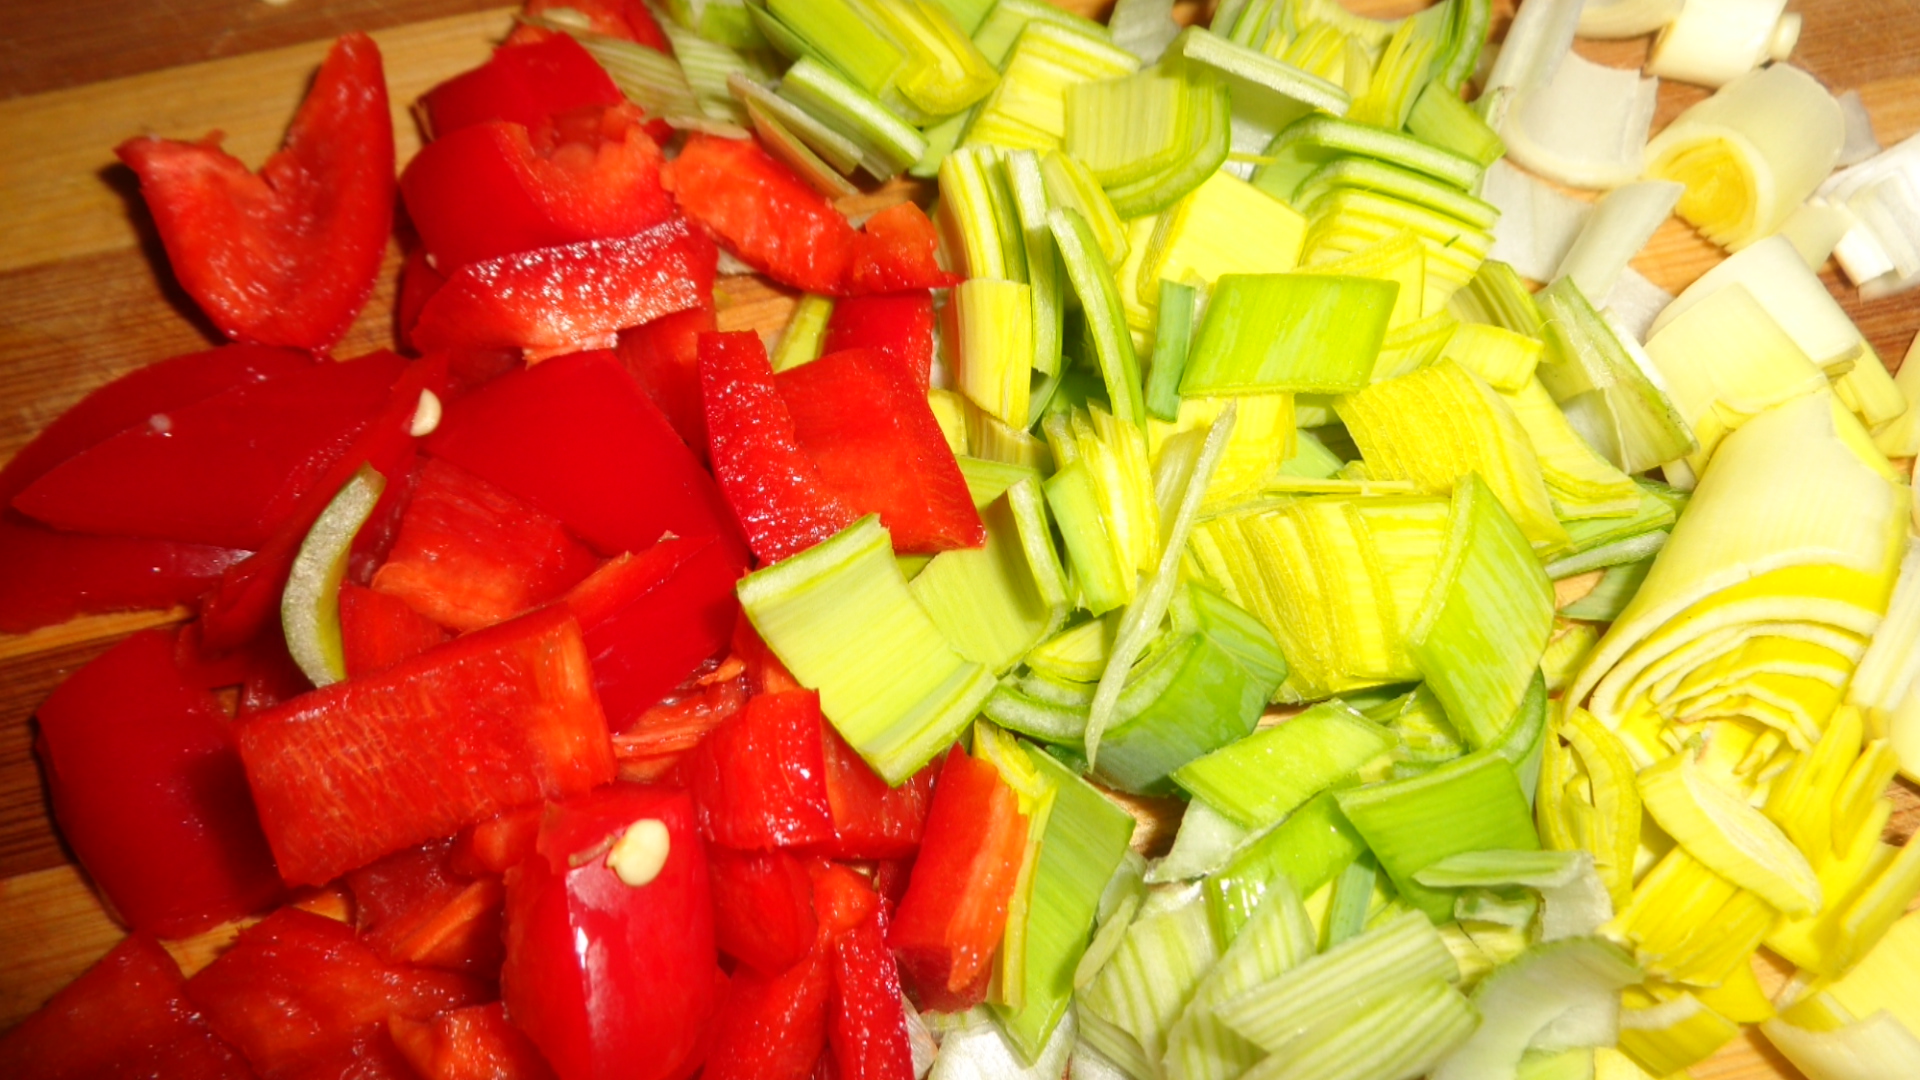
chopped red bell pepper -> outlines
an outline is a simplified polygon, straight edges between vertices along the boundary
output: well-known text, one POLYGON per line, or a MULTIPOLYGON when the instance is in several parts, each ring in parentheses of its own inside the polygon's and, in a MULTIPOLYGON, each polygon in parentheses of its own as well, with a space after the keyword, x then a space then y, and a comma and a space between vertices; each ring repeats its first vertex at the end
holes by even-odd
POLYGON ((592 691, 591 673, 578 627, 565 609, 553 607, 458 638, 367 679, 334 684, 243 721, 236 727, 241 753, 282 877, 293 884, 319 884, 383 855, 424 842, 542 797, 567 797, 611 780, 615 769, 604 721, 592 691))
POLYGON ((449 635, 442 627, 416 612, 401 599, 349 582, 342 582, 339 593, 339 607, 345 668, 348 678, 360 678, 380 672, 446 641, 449 635))
POLYGON ((437 271, 448 276, 463 265, 581 241, 630 237, 676 216, 673 200, 660 184, 661 149, 642 130, 642 116, 634 105, 588 106, 525 124, 501 120, 466 127, 431 141, 411 160, 399 181, 409 214, 437 271))
POLYGON ((689 1076, 699 1068, 708 1023, 720 985, 706 860, 688 795, 678 790, 620 783, 550 807, 538 839, 538 854, 508 874, 507 956, 501 990, 509 1017, 537 1045, 562 1080, 661 1080, 689 1076), (652 877, 632 884, 608 864, 630 827, 649 819, 665 826, 666 850, 652 877))
POLYGON ((924 1007, 945 1011, 967 1009, 983 1000, 991 967, 989 962, 1003 935, 1010 899, 1022 864, 1029 821, 1019 812, 1017 796, 990 763, 972 759, 958 745, 949 752, 939 777, 908 889, 887 938, 924 1007))
POLYGON ((253 1073, 241 1056, 214 1033, 184 995, 182 974, 172 957, 148 936, 135 932, 12 1030, 0 1035, 0 1075, 26 1080, 46 1078, 147 1076, 172 1080, 251 1080, 253 1073))
POLYGON ((902 202, 877 212, 867 220, 856 241, 849 279, 841 290, 848 295, 872 294, 954 287, 965 278, 941 269, 937 258, 939 239, 937 228, 920 207, 910 202, 902 202))
POLYGON ((833 946, 834 991, 828 1029, 828 1039, 840 1080, 911 1080, 914 1073, 898 969, 888 947, 883 908, 877 907, 856 925, 840 934, 833 946))
POLYGON ((45 767, 56 818, 69 845, 116 910, 133 928, 164 937, 184 937, 274 903, 282 891, 254 814, 252 800, 225 719, 212 695, 187 683, 175 661, 176 643, 172 632, 148 630, 130 637, 67 679, 39 709, 39 753, 45 767))
POLYGON ((809 867, 813 883, 814 909, 822 934, 829 944, 847 931, 858 925, 879 908, 880 900, 867 878, 841 864, 830 863, 809 867))
POLYGON ((544 803, 533 803, 505 811, 490 819, 468 826, 459 833, 450 857, 450 865, 455 872, 471 876, 502 875, 534 854, 544 811, 544 803))
POLYGON ((715 484, 612 354, 601 352, 557 358, 497 379, 447 407, 440 427, 426 442, 429 452, 497 485, 561 521, 604 556, 646 551, 669 532, 681 536, 717 535, 737 543, 733 517, 715 484))
POLYGON ((551 1080, 553 1073, 531 1041, 508 1021, 501 1002, 452 1010, 423 1023, 395 1015, 389 1022, 389 1031, 396 1045, 422 1080, 551 1080))
POLYGON ((335 42, 293 121, 283 149, 268 159, 257 175, 219 148, 218 134, 196 144, 143 136, 123 143, 115 152, 136 172, 177 279, 222 331, 234 340, 325 350, 340 340, 372 292, 390 234, 394 191, 394 141, 380 54, 371 37, 353 32, 335 42))
POLYGON ((390 855, 345 876, 354 900, 355 923, 366 943, 385 960, 460 972, 492 981, 497 979, 503 956, 502 931, 504 887, 495 875, 472 879, 457 872, 451 859, 455 841, 448 838, 390 855))
POLYGON ((875 349, 908 373, 911 383, 918 388, 928 386, 934 350, 934 311, 932 294, 925 290, 843 298, 836 301, 829 317, 822 344, 823 355, 855 348, 875 349))
POLYGON ((749 620, 742 618, 736 624, 732 646, 733 652, 743 663, 751 692, 757 694, 772 693, 787 690, 801 689, 800 685, 758 633, 749 620))
POLYGON ((954 457, 927 402, 926 388, 880 353, 862 348, 830 354, 775 376, 775 384, 791 418, 799 445, 818 468, 824 483, 859 514, 878 513, 898 553, 929 553, 983 545, 985 530, 954 457))
POLYGON ((558 519, 537 510, 490 483, 436 457, 421 470, 388 559, 372 577, 374 590, 398 598, 437 624, 462 633, 492 625, 558 597, 593 573, 600 561, 588 547, 570 535, 558 519))
POLYGON ((708 851, 718 949, 762 975, 779 974, 800 961, 813 949, 818 933, 812 898, 813 887, 805 862, 787 851, 747 852, 711 844, 708 851))
POLYGON ((447 283, 426 302, 412 332, 413 343, 422 350, 520 348, 536 359, 586 349, 611 347, 619 331, 678 311, 711 303, 718 251, 702 232, 678 216, 629 237, 591 240, 511 254, 464 265, 449 272, 447 283))
POLYGON ((265 381, 248 383, 168 412, 151 414, 144 422, 97 444, 44 473, 13 499, 16 509, 59 529, 259 550, 356 435, 380 409, 406 362, 389 352, 348 362, 311 365, 265 381))
POLYGON ((814 293, 840 294, 853 268, 858 233, 832 203, 752 140, 736 140, 694 133, 676 158, 662 169, 662 179, 683 213, 701 224, 742 260, 779 282, 814 293))
POLYGON ((643 782, 659 779, 678 766, 683 755, 697 746, 707 733, 744 708, 751 692, 744 664, 731 657, 711 670, 687 681, 612 735, 621 779, 643 782))
POLYGON ((638 43, 661 52, 670 52, 669 42, 642 0, 527 0, 524 9, 528 16, 539 17, 554 9, 565 8, 585 16, 591 32, 638 43))
POLYGON ((918 848, 940 766, 931 762, 898 787, 889 787, 829 724, 822 724, 823 761, 834 836, 815 850, 833 859, 856 860, 910 858, 918 848))
POLYGON ((533 43, 498 47, 486 64, 434 86, 419 99, 433 139, 442 139, 463 128, 492 121, 510 121, 530 128, 554 114, 589 105, 618 105, 625 100, 610 76, 573 37, 559 33, 533 43))
POLYGON ((815 464, 798 445, 793 420, 775 389, 775 379, 762 342, 752 331, 700 335, 699 356, 711 460, 715 475, 755 554, 764 563, 775 562, 826 539, 857 520, 859 514, 825 485, 815 464))
POLYGON ((702 832, 717 843, 745 851, 823 843, 834 836, 822 758, 818 693, 808 689, 752 697, 742 712, 725 720, 707 736, 686 761, 687 782, 698 810, 702 832))
MULTIPOLYGON (((395 337, 403 349, 413 350, 412 333, 428 300, 445 285, 446 278, 430 264, 424 249, 417 247, 407 253, 400 271, 395 302, 394 321, 395 337)), ((520 359, 516 354, 512 359, 517 367, 520 359)))
POLYGON ((698 335, 717 330, 715 314, 711 307, 697 307, 660 318, 620 333, 616 352, 634 378, 663 413, 686 444, 704 464, 708 455, 708 441, 698 364, 698 335))
POLYGON ((385 1042, 385 1026, 390 1015, 424 1021, 446 1010, 484 1002, 488 995, 483 982, 450 972, 425 970, 383 961, 344 924, 291 906, 242 931, 232 946, 186 983, 186 996, 201 1009, 213 1030, 240 1050, 265 1079, 297 1075, 325 1060, 345 1062, 370 1055, 369 1041, 385 1042))
POLYGON ((163 609, 191 601, 220 580, 222 574, 248 556, 246 551, 166 541, 65 533, 17 520, 0 520, 0 633, 20 633, 66 621, 75 616, 128 610, 163 609))
POLYGON ((746 571, 745 552, 717 536, 671 537, 640 554, 624 553, 581 582, 565 599, 580 623, 594 671, 595 686, 611 730, 621 731, 727 647, 740 611, 734 584, 746 571))
POLYGON ((736 972, 715 1014, 713 1047, 702 1080, 809 1080, 822 1056, 827 1043, 828 1013, 833 986, 830 962, 831 944, 819 943, 793 965, 773 975, 745 968, 736 972))

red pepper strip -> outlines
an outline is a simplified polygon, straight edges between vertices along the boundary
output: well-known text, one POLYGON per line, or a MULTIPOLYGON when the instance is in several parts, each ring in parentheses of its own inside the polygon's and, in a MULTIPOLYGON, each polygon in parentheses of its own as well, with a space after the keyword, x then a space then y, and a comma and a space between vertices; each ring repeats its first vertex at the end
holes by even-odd
POLYGON ((461 633, 497 623, 556 598, 594 572, 600 561, 587 546, 571 536, 558 520, 535 509, 492 484, 440 459, 430 459, 420 472, 389 557, 373 576, 373 589, 402 600, 435 623, 461 633))
POLYGON ((919 845, 939 766, 931 762, 897 788, 888 786, 828 723, 821 726, 827 793, 833 821, 834 837, 814 850, 833 859, 854 860, 911 858, 919 845))
POLYGON ((683 791, 622 783, 550 807, 538 841, 538 854, 508 874, 507 956, 501 991, 509 1015, 541 1050, 562 1080, 664 1080, 697 1071, 719 986, 707 866, 690 801, 683 791), (609 855, 631 826, 650 819, 664 826, 668 847, 655 875, 639 884, 623 879, 609 863, 609 855))
POLYGON ((551 1080, 553 1072, 528 1038, 510 1023, 500 1002, 451 1010, 423 1023, 395 1015, 389 1021, 389 1032, 402 1054, 423 1080, 551 1080))
MULTIPOLYGON (((403 349, 413 350, 412 333, 428 300, 444 286, 446 278, 429 263, 424 249, 416 248, 407 254, 400 272, 395 307, 394 322, 396 337, 403 349)), ((514 366, 518 366, 519 356, 513 356, 514 366)))
POLYGON ((579 620, 594 670, 595 687, 612 731, 624 732, 631 723, 727 647, 740 612, 734 584, 746 570, 744 551, 716 536, 668 539, 639 555, 623 554, 580 583, 565 600, 579 620))
POLYGON ((450 866, 457 873, 470 876, 486 874, 501 875, 534 854, 539 830, 543 819, 544 806, 539 802, 505 811, 490 819, 468 826, 459 833, 450 857, 450 866))
POLYGON ((836 940, 833 951, 834 1003, 827 1031, 840 1080, 910 1080, 914 1075, 898 969, 888 946, 883 911, 877 908, 836 940))
POLYGON ((506 255, 462 266, 450 272, 447 283, 427 301, 411 336, 422 351, 519 347, 536 358, 613 345, 618 331, 710 302, 718 255, 710 239, 683 219, 675 218, 630 237, 592 240, 506 255))
POLYGON ((444 642, 449 637, 446 630, 413 610, 402 600, 350 582, 343 582, 338 593, 345 668, 349 679, 375 674, 444 642))
POLYGON ((0 1036, 0 1075, 19 1078, 139 1076, 192 1077, 201 1080, 252 1080, 253 1074, 242 1057, 214 1033, 184 995, 182 974, 172 957, 146 934, 136 933, 128 937, 11 1031, 0 1036))
POLYGON ((993 953, 1003 935, 1009 903, 1024 855, 1028 820, 1019 813, 1016 795, 992 765, 969 757, 957 746, 948 755, 940 775, 906 896, 901 903, 888 939, 925 1007, 943 1011, 969 1008, 983 1001, 993 953))
POLYGON ((501 120, 462 128, 423 147, 399 178, 409 215, 439 273, 449 274, 465 264, 582 241, 633 236, 676 216, 673 200, 660 185, 661 151, 643 129, 638 108, 624 105, 590 106, 524 124, 501 120))
POLYGON ((714 1045, 703 1074, 704 1080, 809 1080, 826 1047, 829 1004, 833 986, 829 961, 830 947, 815 947, 791 966, 772 976, 747 968, 737 971, 715 1017, 714 1045))
POLYGON ((625 99, 609 75, 573 37, 559 33, 533 43, 498 47, 486 64, 435 86, 420 98, 433 139, 442 139, 463 128, 491 121, 510 121, 530 128, 556 113, 588 105, 619 105, 625 99))
POLYGON ((694 748, 714 728, 743 709, 751 693, 743 664, 731 656, 712 671, 689 680, 614 734, 614 751, 622 779, 643 782, 659 779, 677 767, 683 755, 694 748))
POLYGON ((937 255, 939 240, 937 228, 917 205, 905 201, 878 212, 868 219, 856 242, 850 275, 841 292, 848 295, 873 294, 952 287, 964 280, 962 276, 945 271, 939 265, 937 255))
POLYGON ((831 354, 776 375, 775 384, 791 418, 799 445, 816 466, 826 486, 860 514, 878 513, 898 553, 931 553, 985 544, 985 531, 954 456, 927 401, 925 385, 912 382, 909 374, 876 351, 856 349, 831 354))
POLYGON ((717 535, 737 545, 737 526, 712 477, 702 469, 659 412, 610 353, 593 353, 559 358, 499 378, 447 407, 441 426, 426 442, 429 452, 495 484, 559 520, 604 556, 646 551, 668 533, 686 537, 717 535))
POLYGON ((717 329, 715 313, 711 307, 699 307, 668 315, 620 333, 616 352, 631 374, 703 464, 709 451, 698 364, 698 336, 717 329))
POLYGON ((755 555, 764 563, 775 562, 830 537, 860 516, 824 484, 814 463, 799 446, 790 415, 775 389, 774 375, 759 336, 745 331, 700 335, 699 354, 711 460, 721 488, 745 532, 755 555))
POLYGON ((647 9, 644 0, 528 0, 524 10, 529 17, 540 17, 555 9, 568 9, 585 16, 591 32, 635 42, 664 53, 670 53, 669 42, 647 9))
POLYGON ((723 722, 693 751, 686 763, 688 786, 694 797, 703 834, 722 845, 747 851, 822 843, 834 835, 823 772, 818 695, 814 691, 798 690, 752 697, 743 711, 723 722))
POLYGON ((66 621, 78 615, 131 610, 162 609, 189 602, 218 582, 224 572, 248 557, 246 551, 172 542, 66 533, 15 520, 0 520, 0 633, 21 633, 66 621))
POLYGON ((679 156, 662 169, 662 179, 683 212, 709 230, 737 256, 776 281, 815 293, 840 294, 852 270, 858 234, 833 204, 752 140, 733 140, 697 133, 690 136, 679 156))
POLYGON ((809 873, 803 861, 787 851, 745 852, 710 844, 708 852, 718 950, 759 973, 772 976, 798 963, 813 949, 818 934, 809 873))
POLYGON ((928 386, 934 349, 934 311, 932 294, 925 290, 843 298, 835 302, 822 341, 823 355, 855 348, 875 349, 907 373, 912 386, 928 386))
POLYGON ((143 193, 179 282, 227 336, 240 341, 324 350, 339 342, 373 291, 390 233, 394 192, 394 142, 380 54, 371 37, 355 32, 336 40, 293 121, 283 149, 269 158, 257 175, 219 148, 217 134, 198 144, 142 136, 124 143, 115 151, 139 176, 143 193))
POLYGON ((564 608, 552 608, 466 635, 367 679, 337 683, 240 722, 236 729, 242 757, 283 878, 293 884, 318 884, 388 853, 441 836, 530 801, 580 793, 614 778, 614 762, 578 626, 564 608))
POLYGON ((167 938, 185 937, 274 903, 283 892, 254 814, 253 802, 225 719, 212 695, 187 683, 175 661, 175 636, 151 629, 130 637, 67 679, 39 709, 39 754, 46 770, 52 802, 65 839, 119 914, 136 929, 167 938))
POLYGON ((503 956, 502 927, 504 896, 502 881, 492 875, 471 881, 452 866, 453 839, 449 838, 390 855, 345 876, 354 900, 355 924, 367 945, 386 960, 455 971, 497 982, 503 956))
POLYGON ((325 1059, 363 1057, 371 1040, 385 1045, 385 1027, 391 1014, 422 1021, 449 1009, 481 1003, 489 996, 482 981, 448 972, 423 970, 383 961, 343 923, 288 906, 242 932, 232 946, 185 984, 188 998, 203 1011, 212 1029, 241 1050, 264 1078, 291 1077, 325 1059))

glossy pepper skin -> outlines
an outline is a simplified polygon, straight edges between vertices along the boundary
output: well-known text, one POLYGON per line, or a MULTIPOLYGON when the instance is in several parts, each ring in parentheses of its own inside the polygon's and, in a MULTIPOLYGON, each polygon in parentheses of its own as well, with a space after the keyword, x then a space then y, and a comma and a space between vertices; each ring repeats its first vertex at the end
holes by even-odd
POLYGON ((561 1080, 671 1080, 696 1072, 707 1048, 706 1032, 720 987, 706 857, 696 829, 692 802, 682 790, 618 783, 548 807, 534 854, 507 875, 507 956, 501 990, 509 1018, 538 1046, 561 1080), (628 883, 609 862, 610 851, 634 824, 648 819, 664 825, 668 850, 654 877, 640 884, 628 883))
POLYGON ((338 343, 372 292, 392 225, 395 151, 386 87, 379 51, 369 36, 352 32, 336 41, 293 121, 284 146, 255 174, 218 147, 217 137, 193 144, 148 136, 125 141, 115 152, 135 171, 177 278, 224 334, 238 341, 324 350, 338 343))
POLYGON ((591 105, 615 106, 625 100, 609 75, 573 37, 558 33, 533 43, 500 46, 486 64, 439 84, 420 98, 434 139, 442 139, 463 128, 491 121, 510 121, 530 128, 553 114, 591 105))

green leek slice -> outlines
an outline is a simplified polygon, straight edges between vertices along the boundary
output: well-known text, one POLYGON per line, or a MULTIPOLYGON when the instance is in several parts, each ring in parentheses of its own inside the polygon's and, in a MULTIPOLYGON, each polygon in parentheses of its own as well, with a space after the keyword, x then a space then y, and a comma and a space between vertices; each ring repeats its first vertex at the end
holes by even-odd
POLYGON ((1232 105, 1232 152, 1246 156, 1264 150, 1278 132, 1313 111, 1344 116, 1352 102, 1348 94, 1338 85, 1201 27, 1190 27, 1172 42, 1167 53, 1214 72, 1226 83, 1232 105))
POLYGON ((322 510, 299 547, 281 601, 281 619, 289 651, 302 672, 318 688, 347 678, 339 614, 339 588, 347 569, 349 553, 355 536, 371 515, 385 488, 385 477, 364 463, 322 510))
POLYGON ((1267 162, 1254 176, 1255 185, 1290 203, 1306 177, 1338 156, 1355 155, 1374 158, 1432 177, 1465 191, 1473 187, 1482 170, 1476 162, 1401 133, 1321 114, 1305 116, 1279 133, 1263 155, 1267 162))
POLYGON ((940 552, 909 584, 910 591, 960 656, 998 673, 1006 671, 1065 618, 1065 604, 1048 604, 1035 581, 1032 565, 1022 545, 1019 526, 1011 500, 1002 495, 981 513, 987 529, 987 543, 981 547, 940 552))
POLYGON ((861 148, 861 168, 878 180, 890 179, 918 162, 926 150, 926 140, 908 121, 860 86, 842 77, 835 69, 804 56, 785 72, 778 89, 779 95, 811 113, 861 148))
POLYGON ((1132 340, 1125 321, 1114 273, 1100 250, 1098 239, 1084 217, 1070 208, 1055 207, 1049 214, 1049 225, 1059 249, 1069 280, 1086 314, 1086 324, 1093 341, 1095 355, 1114 415, 1138 427, 1144 427, 1145 417, 1141 379, 1132 340))
POLYGON ((1643 364, 1633 355, 1637 347, 1624 339, 1597 313, 1570 278, 1563 278, 1536 294, 1549 352, 1537 373, 1570 422, 1589 444, 1624 473, 1635 474, 1680 458, 1698 448, 1690 429, 1658 380, 1650 360, 1643 364))
MULTIPOLYGON (((1059 149, 1066 132, 1066 88, 1073 85, 1125 77, 1139 69, 1138 58, 1104 40, 1104 31, 1097 37, 1054 21, 1031 19, 1020 29, 1002 65, 1000 83, 977 108, 962 145, 982 144, 1042 151, 1059 149)), ((991 58, 991 50, 982 44, 982 51, 991 58)))
POLYGON ((1224 951, 1208 924, 1206 907, 1197 888, 1190 888, 1165 900, 1157 911, 1143 910, 1127 930, 1122 943, 1078 999, 1084 1038, 1110 1057, 1161 1060, 1168 1034, 1205 976, 1224 951))
MULTIPOLYGON (((1484 1020, 1471 1036, 1431 1073, 1432 1080, 1500 1080, 1516 1076, 1524 1052, 1543 1038, 1552 1038, 1552 1030, 1570 1013, 1581 1011, 1609 1014, 1618 1012, 1618 991, 1641 980, 1641 969, 1617 946, 1599 937, 1575 937, 1535 945, 1509 963, 1501 965, 1475 988, 1472 1000, 1484 1020)), ((1547 1049, 1565 1049, 1564 1043, 1547 1049)))
POLYGON ((1395 284, 1374 279, 1297 274, 1226 274, 1218 279, 1180 384, 1181 395, 1292 392, 1342 393, 1363 388, 1371 377, 1398 290, 1395 284))
POLYGON ((1276 824, 1314 795, 1356 771, 1359 766, 1386 752, 1396 741, 1388 731, 1342 704, 1327 702, 1275 727, 1267 728, 1175 769, 1171 777, 1186 791, 1229 815, 1245 827, 1260 829, 1276 824))
POLYGON ((1173 1080, 1232 1080, 1258 1061, 1263 1052, 1239 1036, 1216 1015, 1219 1005, 1278 977, 1312 957, 1317 952, 1313 926, 1297 894, 1283 878, 1269 887, 1259 906, 1199 986, 1184 1013, 1169 1032, 1166 1055, 1167 1074, 1173 1080))

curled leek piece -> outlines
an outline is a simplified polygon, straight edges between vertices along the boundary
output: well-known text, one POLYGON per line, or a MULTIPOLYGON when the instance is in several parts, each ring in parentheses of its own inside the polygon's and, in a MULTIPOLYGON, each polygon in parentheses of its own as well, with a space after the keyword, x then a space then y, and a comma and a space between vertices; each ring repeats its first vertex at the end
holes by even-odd
POLYGON ((1600 39, 1619 39, 1639 37, 1660 30, 1673 20, 1682 8, 1684 0, 1586 0, 1582 7, 1578 27, 1579 36, 1600 39))
POLYGON ((1610 189, 1633 179, 1642 171, 1656 100, 1658 79, 1642 79, 1636 71, 1607 67, 1568 52, 1549 81, 1517 99, 1500 131, 1512 159, 1542 176, 1577 188, 1610 189))
POLYGON ((1878 1011, 1865 1018, 1832 1030, 1818 1031, 1802 1028, 1778 1018, 1764 1022, 1761 1029, 1771 1043, 1811 1080, 1856 1080, 1920 1074, 1920 1039, 1888 1012, 1878 1011))
POLYGON ((1785 13, 1786 0, 1686 0, 1670 23, 1663 27, 1653 46, 1646 68, 1651 75, 1717 88, 1749 72, 1768 60, 1786 61, 1800 38, 1801 15, 1785 13))

